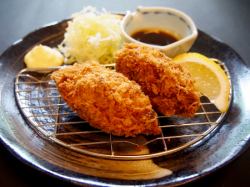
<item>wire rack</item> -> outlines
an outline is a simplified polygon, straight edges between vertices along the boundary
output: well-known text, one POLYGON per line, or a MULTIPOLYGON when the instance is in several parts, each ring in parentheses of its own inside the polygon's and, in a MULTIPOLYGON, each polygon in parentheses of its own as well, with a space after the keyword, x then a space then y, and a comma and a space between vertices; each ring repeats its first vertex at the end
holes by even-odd
MULTIPOLYGON (((60 95, 53 80, 50 79, 50 73, 59 68, 47 68, 45 69, 24 69, 20 71, 16 77, 15 88, 15 93, 18 106, 32 128, 44 138, 76 151, 93 156, 112 159, 133 160, 152 158, 174 153, 204 141, 221 123, 225 117, 226 113, 222 113, 204 96, 201 97, 201 107, 192 118, 169 117, 158 115, 158 118, 162 132, 160 136, 146 136, 140 135, 134 138, 127 138, 114 136, 103 132, 90 126, 87 121, 79 118, 76 113, 69 108, 60 95)), ((221 63, 222 66, 230 79, 229 73, 225 66, 221 63)), ((230 103, 231 101, 232 90, 230 93, 230 103)))

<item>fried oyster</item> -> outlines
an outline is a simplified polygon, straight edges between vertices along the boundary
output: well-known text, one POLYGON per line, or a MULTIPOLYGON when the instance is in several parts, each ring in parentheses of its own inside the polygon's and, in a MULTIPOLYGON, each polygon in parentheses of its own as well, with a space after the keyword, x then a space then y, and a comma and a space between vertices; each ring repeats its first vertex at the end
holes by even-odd
POLYGON ((187 117, 192 117, 199 107, 200 103, 199 93, 194 86, 194 82, 191 78, 191 76, 181 65, 171 62, 171 59, 161 52, 155 49, 137 44, 133 43, 129 43, 124 46, 116 55, 116 70, 122 73, 130 79, 135 81, 141 86, 144 93, 148 95, 155 110, 167 116, 176 115, 187 117))
POLYGON ((138 134, 151 134, 155 135, 160 133, 161 131, 158 125, 157 115, 152 108, 149 98, 142 93, 140 86, 133 81, 131 81, 122 74, 106 68, 98 64, 75 64, 75 65, 60 69, 60 70, 53 72, 51 77, 55 81, 61 95, 68 105, 72 109, 82 118, 86 120, 94 127, 108 133, 119 136, 134 136, 138 134))

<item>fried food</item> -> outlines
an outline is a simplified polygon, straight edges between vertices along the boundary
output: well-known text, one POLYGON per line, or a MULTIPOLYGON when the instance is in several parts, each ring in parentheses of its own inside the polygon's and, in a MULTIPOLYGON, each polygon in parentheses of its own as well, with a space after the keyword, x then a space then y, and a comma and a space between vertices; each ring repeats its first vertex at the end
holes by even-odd
POLYGON ((53 73, 51 77, 56 82, 59 92, 69 106, 82 118, 86 120, 94 127, 108 133, 119 136, 134 136, 138 134, 159 134, 161 131, 158 125, 157 115, 152 108, 152 106, 148 97, 144 95, 139 85, 133 81, 131 81, 122 74, 106 68, 98 64, 75 64, 75 65, 58 70, 53 73))
POLYGON ((172 60, 161 52, 155 49, 137 44, 131 43, 125 45, 124 48, 119 51, 116 56, 116 70, 122 73, 130 79, 135 81, 141 86, 144 93, 149 96, 152 104, 155 110, 167 116, 176 115, 187 117, 192 117, 199 107, 200 103, 199 94, 194 85, 194 81, 191 79, 191 75, 180 65, 170 61, 172 60))

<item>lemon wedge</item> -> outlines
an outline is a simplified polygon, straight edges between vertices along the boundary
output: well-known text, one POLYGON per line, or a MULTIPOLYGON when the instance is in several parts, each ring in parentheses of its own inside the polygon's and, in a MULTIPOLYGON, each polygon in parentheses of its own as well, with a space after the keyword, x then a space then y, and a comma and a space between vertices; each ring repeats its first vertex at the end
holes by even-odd
POLYGON ((230 81, 224 70, 223 70, 219 64, 218 64, 213 60, 201 54, 197 53, 186 53, 176 56, 173 60, 173 61, 180 64, 188 70, 195 81, 195 85, 197 88, 201 93, 203 95, 207 96, 212 103, 214 103, 217 108, 222 112, 226 112, 229 106, 230 88, 230 81))

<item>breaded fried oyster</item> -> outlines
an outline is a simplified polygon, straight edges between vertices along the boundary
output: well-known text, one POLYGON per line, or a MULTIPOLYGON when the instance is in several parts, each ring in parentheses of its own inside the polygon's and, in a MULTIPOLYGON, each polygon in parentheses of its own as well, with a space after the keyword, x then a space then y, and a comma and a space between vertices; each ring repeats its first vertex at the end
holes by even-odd
POLYGON ((199 107, 200 103, 199 94, 197 90, 195 89, 193 81, 190 74, 178 64, 171 62, 171 59, 161 52, 155 49, 137 44, 129 43, 124 46, 124 48, 119 51, 116 56, 116 70, 122 73, 130 79, 135 81, 140 84, 144 93, 149 96, 152 104, 155 110, 168 116, 175 115, 189 117, 193 116, 199 107))
POLYGON ((133 81, 131 81, 123 75, 112 70, 104 67, 98 64, 75 64, 75 65, 58 70, 52 74, 52 79, 54 79, 61 95, 69 106, 82 118, 86 120, 94 127, 108 133, 119 136, 134 136, 138 134, 159 134, 161 131, 158 125, 157 115, 152 108, 149 98, 143 94, 139 85, 133 81))

